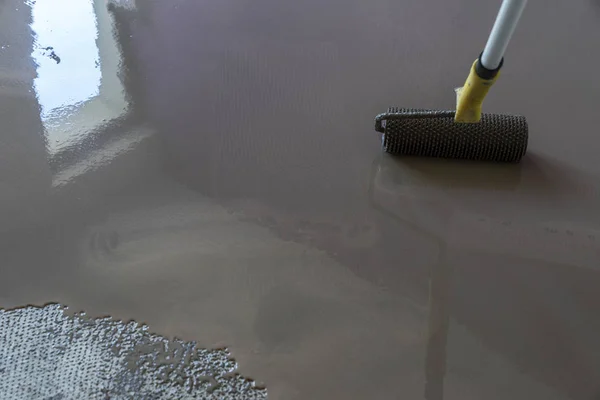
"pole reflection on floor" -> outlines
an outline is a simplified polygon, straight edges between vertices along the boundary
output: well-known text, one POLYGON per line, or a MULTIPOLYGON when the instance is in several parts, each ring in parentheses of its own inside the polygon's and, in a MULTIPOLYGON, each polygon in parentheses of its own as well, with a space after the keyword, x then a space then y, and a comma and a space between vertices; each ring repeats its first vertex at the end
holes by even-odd
POLYGON ((449 293, 451 273, 450 266, 445 263, 445 253, 446 251, 445 246, 440 250, 439 261, 432 266, 430 282, 429 299, 428 333, 425 369, 425 400, 442 400, 444 396, 444 380, 446 368, 446 350, 449 327, 449 293))

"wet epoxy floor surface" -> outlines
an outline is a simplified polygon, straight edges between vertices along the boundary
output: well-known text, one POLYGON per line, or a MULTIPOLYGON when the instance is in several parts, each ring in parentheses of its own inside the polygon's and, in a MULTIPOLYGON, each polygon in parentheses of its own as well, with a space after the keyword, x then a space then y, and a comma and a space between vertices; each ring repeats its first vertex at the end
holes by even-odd
POLYGON ((461 85, 472 61, 480 52, 500 4, 469 0, 278 1, 4 0, 0 5, 0 182, 2 278, 0 282, 0 307, 6 309, 57 302, 88 314, 144 322, 159 335, 198 341, 203 347, 229 347, 243 374, 265 384, 271 399, 596 399, 600 394, 600 212, 597 116, 600 88, 596 75, 600 34, 600 4, 594 1, 530 3, 509 49, 503 73, 486 102, 486 112, 526 114, 530 125, 529 153, 519 166, 392 158, 381 153, 379 138, 373 130, 373 116, 391 106, 445 109, 453 108, 453 87, 461 85))

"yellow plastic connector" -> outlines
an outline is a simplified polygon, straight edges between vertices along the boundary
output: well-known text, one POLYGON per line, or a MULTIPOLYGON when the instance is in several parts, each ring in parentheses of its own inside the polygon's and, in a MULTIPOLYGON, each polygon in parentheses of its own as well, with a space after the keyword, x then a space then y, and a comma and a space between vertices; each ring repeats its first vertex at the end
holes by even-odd
POLYGON ((478 76, 475 69, 477 63, 477 59, 473 64, 463 87, 456 89, 457 99, 457 104, 455 118, 455 122, 460 123, 478 123, 481 119, 482 107, 483 101, 491 87, 497 79, 498 75, 491 79, 487 80, 478 76))

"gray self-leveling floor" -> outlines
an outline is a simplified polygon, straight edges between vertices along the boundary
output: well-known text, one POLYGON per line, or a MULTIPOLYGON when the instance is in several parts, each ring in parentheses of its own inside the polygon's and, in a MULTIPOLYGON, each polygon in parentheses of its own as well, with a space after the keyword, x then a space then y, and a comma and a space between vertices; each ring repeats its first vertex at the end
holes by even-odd
POLYGON ((0 309, 0 399, 107 399, 264 398, 276 399, 597 400, 600 394, 600 173, 598 124, 600 41, 600 3, 594 0, 530 2, 509 48, 502 76, 485 103, 486 112, 526 114, 530 124, 530 152, 521 164, 505 166, 388 157, 380 152, 380 139, 373 130, 373 117, 390 106, 448 109, 493 22, 500 1, 450 0, 0 0, 0 309))

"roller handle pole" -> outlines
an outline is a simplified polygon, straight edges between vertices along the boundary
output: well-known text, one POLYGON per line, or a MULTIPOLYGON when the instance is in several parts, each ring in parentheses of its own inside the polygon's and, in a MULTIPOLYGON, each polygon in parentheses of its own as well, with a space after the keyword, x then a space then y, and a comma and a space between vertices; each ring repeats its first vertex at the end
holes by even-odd
POLYGON ((500 66, 509 42, 512 36, 526 4, 528 0, 504 0, 502 4, 489 37, 486 45, 480 59, 482 66, 489 70, 495 70, 500 66))

